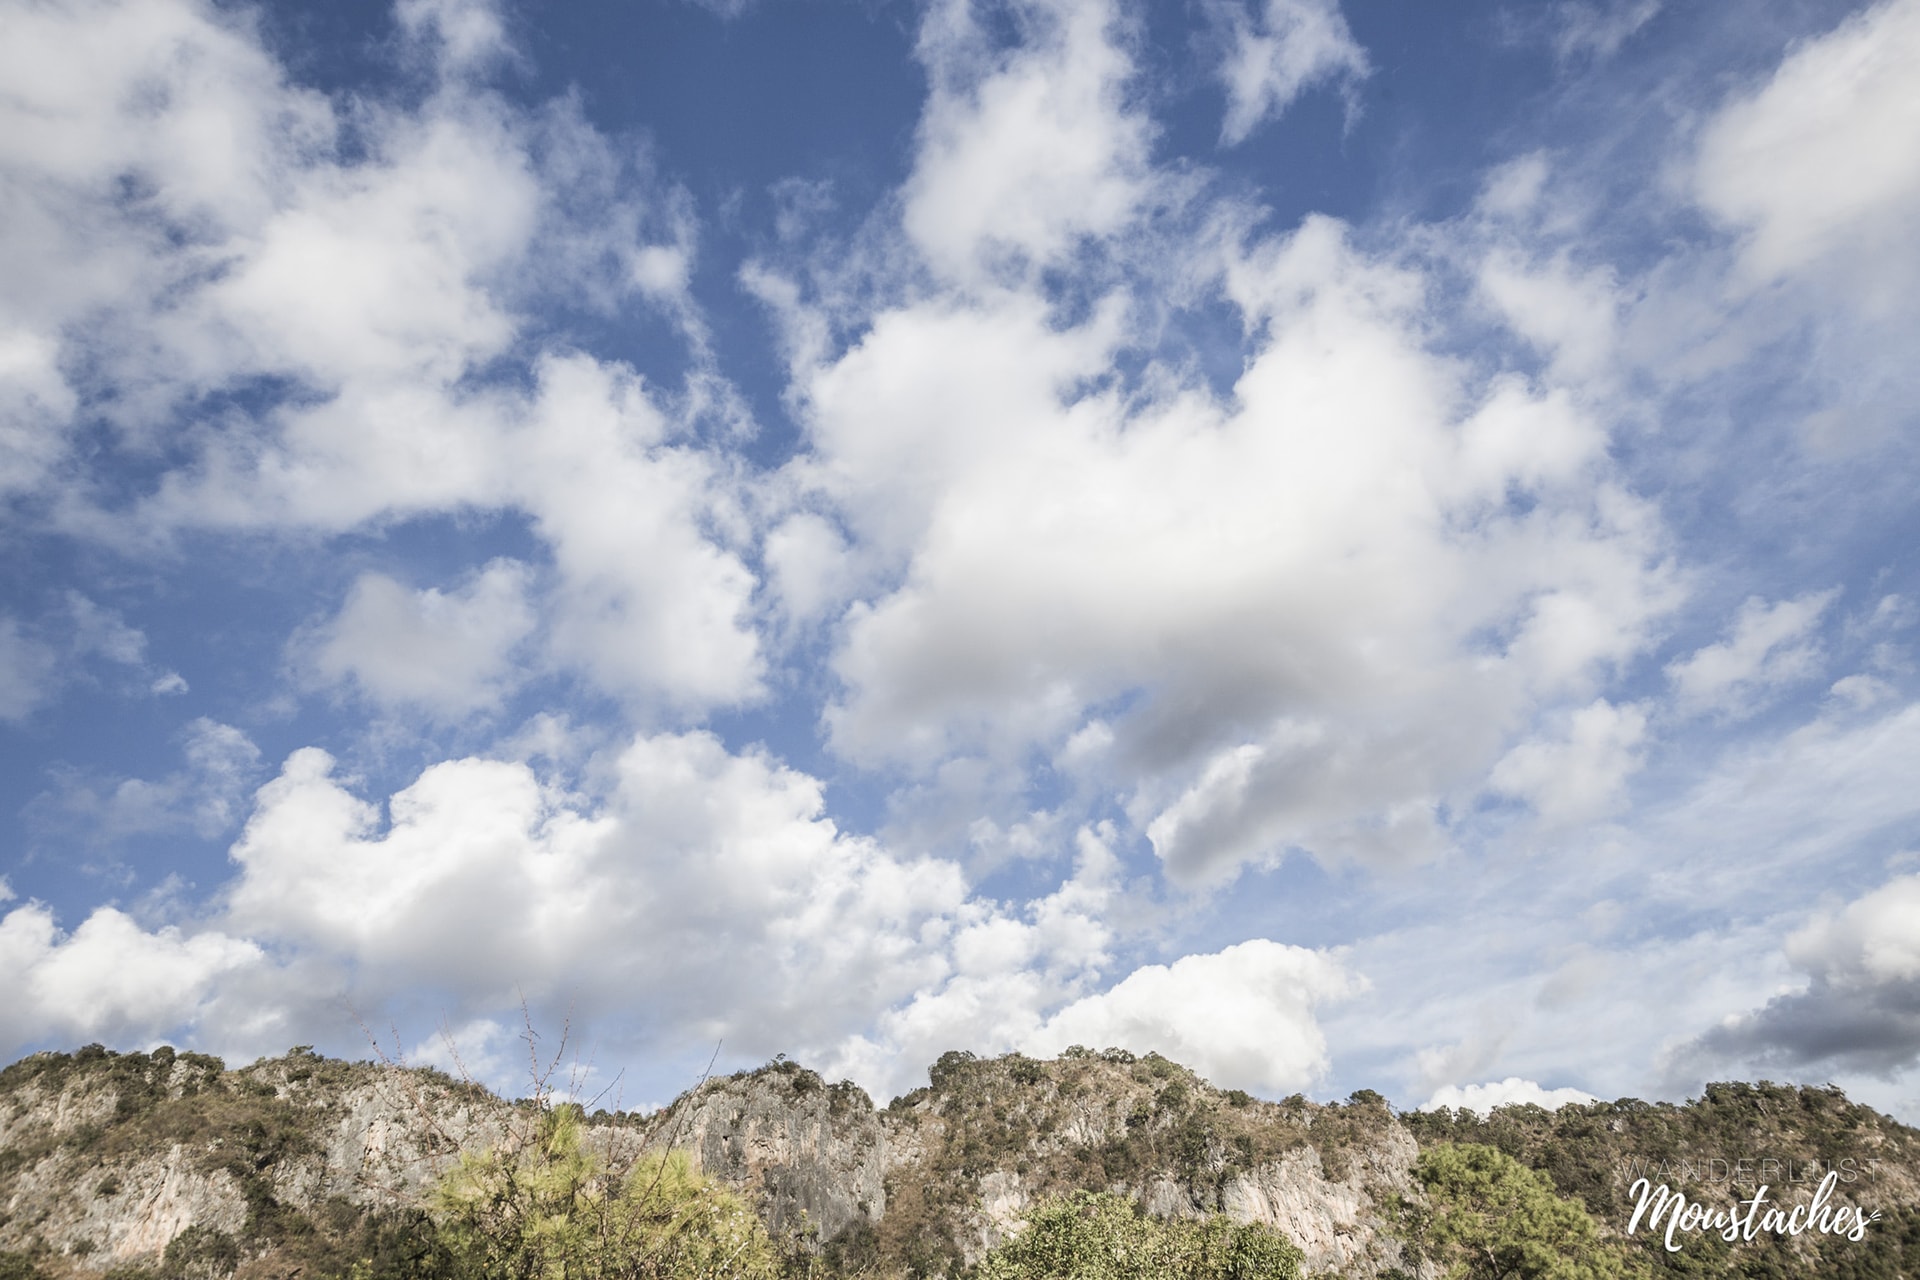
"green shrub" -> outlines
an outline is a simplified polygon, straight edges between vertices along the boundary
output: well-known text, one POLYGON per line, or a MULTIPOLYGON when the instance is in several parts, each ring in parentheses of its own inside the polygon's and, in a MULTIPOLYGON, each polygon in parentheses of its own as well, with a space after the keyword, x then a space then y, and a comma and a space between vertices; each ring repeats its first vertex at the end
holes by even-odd
POLYGON ((232 1274, 240 1260, 240 1249, 233 1235, 197 1224, 188 1227, 167 1244, 162 1264, 168 1276, 222 1277, 232 1274))
POLYGON ((732 1194, 696 1174, 683 1152, 641 1161, 621 1180, 611 1176, 601 1161, 583 1148, 580 1108, 564 1104, 542 1114, 534 1139, 517 1150, 468 1155, 434 1188, 433 1212, 458 1276, 484 1280, 771 1280, 779 1274, 779 1259, 758 1218, 732 1194))
POLYGON ((973 1270, 973 1280, 1297 1280, 1302 1254, 1287 1238, 1261 1226, 1237 1224, 1220 1213, 1203 1220, 1158 1219, 1142 1215, 1132 1201, 1112 1194, 1081 1191, 1035 1208, 1027 1215, 1025 1229, 990 1252, 973 1270))

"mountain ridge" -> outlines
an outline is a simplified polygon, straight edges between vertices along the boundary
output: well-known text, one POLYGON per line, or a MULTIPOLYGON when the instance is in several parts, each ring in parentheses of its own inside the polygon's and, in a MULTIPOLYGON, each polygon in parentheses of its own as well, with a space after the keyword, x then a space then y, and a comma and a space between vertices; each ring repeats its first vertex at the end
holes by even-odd
MULTIPOLYGON (((1396 1113, 1379 1094, 1361 1089, 1343 1103, 1264 1099, 1214 1086, 1161 1055, 1073 1048, 1055 1060, 949 1052, 929 1068, 929 1084, 877 1108, 864 1091, 785 1060, 707 1081, 651 1115, 598 1111, 587 1117, 587 1142, 616 1170, 657 1149, 676 1148, 749 1200, 768 1228, 819 1275, 958 1276, 1016 1229, 1025 1212, 1073 1189, 1116 1192, 1159 1217, 1219 1213, 1279 1229, 1304 1251, 1306 1275, 1434 1280, 1446 1273, 1427 1235, 1432 1206, 1416 1169, 1423 1152, 1448 1143, 1494 1147, 1548 1178, 1556 1194, 1583 1207, 1622 1255, 1658 1274, 1829 1274, 1861 1279, 1920 1275, 1920 1133, 1826 1088, 1717 1083, 1684 1105, 1624 1099, 1568 1107, 1396 1113), (1657 1175, 1706 1205, 1734 1203, 1767 1170, 1788 1172, 1795 1195, 1813 1172, 1848 1174, 1839 1191, 1884 1214, 1864 1241, 1764 1237, 1732 1248, 1701 1238, 1670 1254, 1644 1233, 1628 1240, 1632 1177, 1657 1175)), ((167 1048, 127 1055, 91 1045, 74 1053, 34 1054, 0 1071, 0 1253, 21 1276, 216 1279, 321 1278, 404 1253, 428 1187, 456 1158, 522 1132, 535 1110, 433 1069, 329 1059, 304 1048, 242 1067, 167 1048)))

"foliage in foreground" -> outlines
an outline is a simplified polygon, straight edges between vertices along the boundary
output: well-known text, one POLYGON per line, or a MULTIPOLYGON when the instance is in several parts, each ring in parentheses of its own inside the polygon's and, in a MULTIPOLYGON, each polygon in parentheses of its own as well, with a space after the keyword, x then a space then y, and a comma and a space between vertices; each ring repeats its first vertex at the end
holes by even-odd
POLYGON ((1558 1196, 1547 1179, 1494 1147, 1465 1143, 1435 1146, 1422 1153, 1413 1171, 1431 1199, 1431 1215, 1425 1226, 1425 1240, 1449 1267, 1447 1280, 1619 1280, 1646 1275, 1645 1265, 1602 1237, 1592 1217, 1577 1202, 1558 1196))
POLYGON ((1236 1223, 1220 1213, 1203 1220, 1161 1219, 1142 1215, 1131 1199, 1112 1194, 1081 1191, 1039 1206, 1027 1215, 1025 1229, 990 1252, 973 1271, 974 1280, 1297 1280, 1302 1254, 1289 1240, 1265 1227, 1236 1223))
POLYGON ((622 1179, 610 1175, 604 1162, 584 1146, 580 1108, 562 1104, 542 1114, 536 1136, 516 1151, 494 1150, 464 1157, 436 1186, 431 1208, 457 1276, 493 1280, 772 1280, 780 1274, 780 1259, 759 1220, 736 1196, 695 1172, 683 1152, 642 1160, 622 1179))

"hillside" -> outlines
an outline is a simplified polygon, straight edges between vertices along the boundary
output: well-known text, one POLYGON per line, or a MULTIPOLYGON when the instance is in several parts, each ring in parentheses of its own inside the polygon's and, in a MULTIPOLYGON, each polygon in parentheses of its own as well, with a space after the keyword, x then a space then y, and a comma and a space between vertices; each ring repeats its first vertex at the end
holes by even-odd
MULTIPOLYGON (((1397 1114, 1366 1090, 1337 1106, 1220 1090, 1158 1055, 1072 1050, 1055 1061, 949 1053, 931 1068, 929 1085, 876 1110, 864 1092, 785 1061, 709 1082, 652 1116, 593 1114, 586 1141, 617 1170, 649 1150, 676 1147, 747 1197, 802 1274, 958 1277, 1045 1200, 1077 1188, 1119 1191, 1156 1216, 1193 1216, 1215 1211, 1277 1228, 1302 1248, 1306 1275, 1438 1278, 1452 1258, 1422 1174, 1422 1153, 1453 1142, 1491 1146, 1550 1179, 1552 1192, 1591 1215, 1616 1274, 1876 1277, 1920 1276, 1920 1134, 1828 1090, 1718 1084, 1684 1107, 1624 1100, 1556 1111, 1510 1106, 1483 1120, 1468 1114, 1397 1114), (1708 1205, 1732 1204, 1764 1173, 1780 1199, 1804 1198, 1829 1168, 1843 1175, 1839 1196, 1882 1214, 1861 1239, 1763 1236, 1733 1248, 1698 1232, 1675 1254, 1645 1232, 1625 1240, 1633 1179, 1644 1174, 1708 1205)), ((97 1048, 31 1056, 0 1072, 0 1277, 286 1278, 404 1274, 423 1237, 422 1193, 462 1150, 480 1150, 526 1129, 534 1111, 437 1072, 325 1059, 302 1049, 237 1070, 192 1053, 116 1054, 97 1048)))

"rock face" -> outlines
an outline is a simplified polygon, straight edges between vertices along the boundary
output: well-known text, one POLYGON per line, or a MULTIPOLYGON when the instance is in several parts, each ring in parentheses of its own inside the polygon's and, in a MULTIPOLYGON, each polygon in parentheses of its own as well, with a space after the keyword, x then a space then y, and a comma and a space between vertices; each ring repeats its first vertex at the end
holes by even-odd
MULTIPOLYGON (((1303 1250, 1309 1272, 1331 1271, 1343 1274, 1375 1274, 1382 1268, 1402 1265, 1399 1245, 1383 1243, 1367 1180, 1332 1181, 1326 1177, 1318 1151, 1306 1146, 1277 1161, 1234 1176, 1221 1190, 1221 1209, 1240 1222, 1260 1222, 1281 1230, 1303 1250)), ((1398 1128, 1386 1134, 1386 1142, 1405 1151, 1405 1159, 1382 1180, 1387 1187, 1412 1193, 1411 1166, 1418 1153, 1410 1136, 1398 1128)))
POLYGON ((1427 1273, 1403 1248, 1393 1207, 1422 1197, 1411 1170, 1419 1151, 1411 1135, 1379 1100, 1325 1107, 1298 1098, 1276 1104, 1218 1090, 1163 1057, 1077 1050, 1049 1063, 1014 1056, 986 1061, 951 1053, 934 1066, 931 1086, 894 1102, 882 1115, 889 1145, 890 1211, 878 1229, 882 1256, 923 1255, 923 1268, 956 1273, 1015 1232, 1032 1204, 1077 1188, 1105 1190, 1132 1197, 1149 1215, 1197 1218, 1214 1212, 1275 1227, 1303 1248, 1306 1273, 1366 1278, 1427 1273))
POLYGON ((649 1128, 648 1146, 688 1149, 702 1170, 747 1194, 775 1235, 802 1235, 827 1243, 855 1226, 878 1224, 886 1210, 887 1136, 865 1092, 850 1085, 827 1086, 816 1073, 783 1062, 775 1067, 709 1083, 671 1108, 649 1128))
MULTIPOLYGON (((595 1116, 587 1142, 618 1172, 645 1152, 679 1148, 753 1204, 775 1237, 879 1274, 955 1274, 1013 1232, 1035 1201, 1080 1185, 1126 1192, 1156 1215, 1197 1215, 1219 1210, 1279 1227, 1304 1247, 1312 1269, 1376 1277, 1401 1257, 1379 1209, 1382 1195, 1411 1193, 1412 1141, 1383 1106, 1361 1118, 1303 1102, 1275 1104, 1221 1094, 1166 1060, 1083 1054, 1055 1062, 948 1055, 934 1071, 936 1084, 876 1113, 865 1092, 784 1061, 702 1085, 653 1117, 595 1116), (1345 1163, 1331 1174, 1320 1146, 1345 1163)), ((302 1051, 235 1071, 197 1054, 116 1055, 93 1050, 23 1060, 0 1080, 0 1251, 32 1251, 44 1266, 82 1276, 131 1263, 187 1272, 173 1252, 190 1243, 193 1275, 262 1275, 298 1269, 272 1259, 288 1214, 336 1222, 420 1204, 427 1186, 459 1157, 524 1132, 532 1113, 439 1073, 330 1061, 302 1051)))
POLYGON ((73 1167, 63 1163, 43 1163, 17 1181, 6 1203, 9 1216, 19 1208, 33 1206, 30 1220, 37 1233, 66 1247, 64 1251, 103 1266, 160 1255, 175 1237, 195 1224, 223 1232, 237 1232, 246 1222, 248 1207, 236 1181, 223 1171, 203 1172, 194 1167, 181 1146, 175 1145, 163 1154, 136 1159, 98 1176, 89 1195, 71 1195, 62 1183, 73 1167))
POLYGON ((0 1250, 43 1252, 89 1271, 156 1261, 191 1227, 207 1237, 238 1238, 265 1211, 317 1212, 333 1201, 368 1209, 408 1203, 465 1148, 481 1148, 504 1137, 513 1109, 484 1091, 423 1072, 332 1062, 301 1052, 230 1073, 215 1059, 163 1050, 150 1055, 111 1055, 94 1048, 75 1055, 39 1055, 7 1068, 13 1084, 0 1097, 0 1250))
MULTIPOLYGON (((1486 1142, 1517 1153, 1577 1192, 1604 1230, 1625 1222, 1626 1158, 1653 1151, 1672 1161, 1737 1140, 1748 1149, 1874 1173, 1858 1190, 1903 1223, 1920 1225, 1920 1135, 1824 1090, 1718 1084, 1686 1109, 1629 1100, 1554 1113, 1511 1107, 1487 1122, 1453 1114, 1398 1116, 1365 1090, 1343 1104, 1261 1100, 1214 1087, 1163 1057, 1071 1050, 1054 1061, 947 1054, 930 1071, 931 1084, 876 1112, 864 1092, 786 1062, 705 1083, 653 1116, 595 1114, 586 1127, 587 1144, 618 1174, 646 1153, 678 1148, 752 1204, 778 1240, 819 1254, 815 1275, 954 1277, 1017 1230, 1034 1204, 1079 1188, 1125 1194, 1151 1215, 1188 1218, 1216 1212, 1279 1229, 1302 1249, 1307 1277, 1438 1280, 1442 1268, 1407 1243, 1429 1203, 1413 1173, 1422 1141, 1486 1142)), ((0 1255, 25 1253, 44 1275, 81 1279, 127 1265, 149 1269, 150 1280, 260 1280, 345 1274, 353 1261, 419 1238, 419 1206, 430 1183, 465 1152, 526 1139, 538 1113, 438 1073, 332 1061, 301 1051, 236 1070, 192 1053, 112 1054, 94 1047, 72 1055, 37 1055, 0 1071, 0 1255)))

